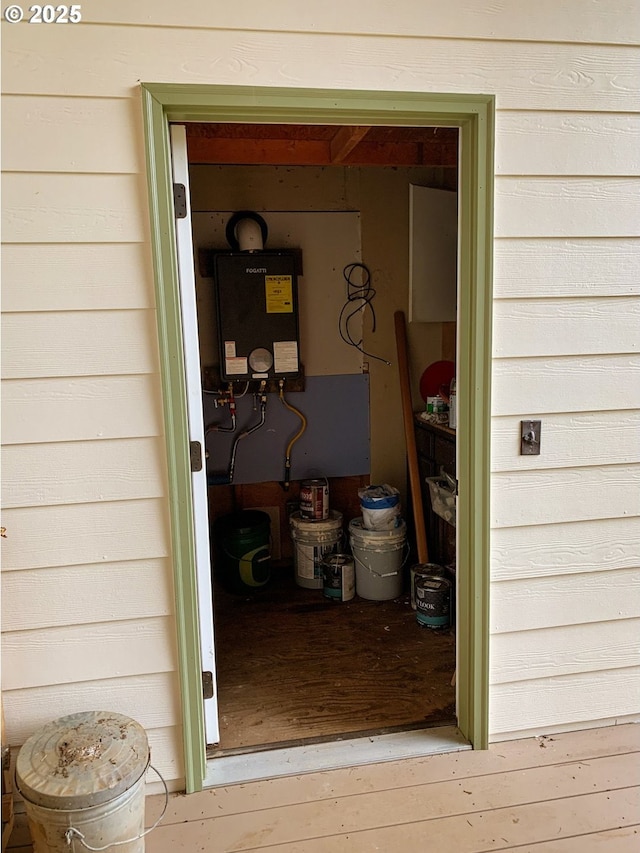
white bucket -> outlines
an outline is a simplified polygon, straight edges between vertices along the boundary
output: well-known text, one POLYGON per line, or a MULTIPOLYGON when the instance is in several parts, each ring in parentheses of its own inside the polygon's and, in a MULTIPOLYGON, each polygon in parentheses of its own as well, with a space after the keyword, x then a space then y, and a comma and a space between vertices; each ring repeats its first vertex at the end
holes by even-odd
POLYGON ((363 528, 371 530, 386 530, 399 528, 401 520, 400 514, 401 510, 399 493, 397 489, 387 484, 382 485, 373 485, 359 491, 361 513, 362 511, 363 528))
POLYGON ((291 536, 295 546, 294 559, 296 583, 302 587, 314 589, 323 589, 323 572, 322 561, 325 555, 335 550, 339 544, 342 537, 342 513, 331 509, 328 520, 315 520, 302 518, 300 512, 294 512, 290 517, 290 524, 291 536))
POLYGON ((145 775, 150 758, 147 736, 143 728, 134 720, 112 712, 85 712, 64 717, 46 725, 27 740, 19 752, 16 764, 16 783, 23 797, 35 853, 65 853, 110 848, 113 844, 119 853, 144 853, 145 775))
POLYGON ((402 519, 400 526, 392 530, 370 530, 365 528, 362 517, 352 519, 349 525, 350 543, 356 566, 356 592, 360 597, 370 600, 388 600, 396 598, 402 594, 403 586, 402 569, 405 558, 404 554, 406 541, 406 523, 402 519))

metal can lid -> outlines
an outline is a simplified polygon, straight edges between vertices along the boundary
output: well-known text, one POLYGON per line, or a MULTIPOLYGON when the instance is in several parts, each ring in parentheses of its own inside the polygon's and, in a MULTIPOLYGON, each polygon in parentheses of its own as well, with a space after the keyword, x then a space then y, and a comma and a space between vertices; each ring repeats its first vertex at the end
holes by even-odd
POLYGON ((150 758, 148 739, 145 731, 139 723, 121 714, 103 711, 91 711, 65 716, 47 724, 31 736, 20 749, 16 763, 16 779, 19 791, 28 802, 47 808, 62 810, 82 809, 108 802, 132 787, 146 771, 150 758))
POLYGON ((322 563, 328 566, 341 567, 352 564, 354 561, 353 557, 347 554, 339 553, 327 553, 322 559, 322 563))
POLYGON ((434 563, 418 563, 411 566, 410 571, 417 575, 435 575, 443 577, 444 568, 442 565, 434 563))
POLYGON ((451 582, 446 578, 441 576, 430 574, 423 575, 416 576, 416 588, 428 590, 433 590, 433 591, 451 587, 451 582))

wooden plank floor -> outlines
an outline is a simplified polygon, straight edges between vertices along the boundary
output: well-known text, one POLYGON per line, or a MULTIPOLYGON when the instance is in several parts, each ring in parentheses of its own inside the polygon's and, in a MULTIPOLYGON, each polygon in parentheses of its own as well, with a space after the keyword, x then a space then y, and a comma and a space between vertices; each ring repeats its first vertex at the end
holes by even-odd
POLYGON ((455 724, 455 696, 451 681, 455 666, 455 631, 435 631, 418 625, 407 594, 394 601, 368 601, 358 597, 342 604, 324 598, 321 590, 302 589, 294 583, 292 567, 282 566, 275 570, 272 584, 253 598, 242 598, 216 588, 215 605, 218 693, 222 751, 296 742, 363 732, 375 733, 432 725, 455 724))
MULTIPOLYGON (((147 853, 206 850, 210 853, 267 850, 273 853, 393 852, 450 851, 457 853, 516 850, 531 853, 625 853, 640 850, 640 726, 626 725, 497 744, 486 751, 468 751, 217 788, 186 797, 173 795, 163 824, 147 838, 147 853)), ((148 823, 160 812, 161 797, 148 798, 148 823)))
MULTIPOLYGON (((273 853, 369 853, 373 851, 412 853, 450 851, 454 853, 488 853, 492 851, 517 851, 521 853, 636 853, 640 848, 640 726, 631 724, 495 744, 487 751, 466 751, 215 788, 188 796, 172 794, 163 823, 146 838, 146 853, 265 851, 273 853)), ((9 846, 10 853, 28 853, 32 850, 25 816, 19 812, 9 846)), ((160 813, 164 797, 147 797, 147 825, 151 825, 160 813)))

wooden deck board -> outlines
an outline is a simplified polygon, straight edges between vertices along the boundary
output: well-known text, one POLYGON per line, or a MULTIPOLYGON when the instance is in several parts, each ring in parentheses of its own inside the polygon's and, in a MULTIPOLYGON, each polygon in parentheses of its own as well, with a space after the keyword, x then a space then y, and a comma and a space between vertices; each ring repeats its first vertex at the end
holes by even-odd
MULTIPOLYGON (((531 853, 636 853, 640 837, 640 726, 632 724, 496 744, 486 751, 468 751, 222 787, 187 796, 172 795, 164 822, 146 838, 146 853, 205 850, 209 853, 268 850, 272 853, 368 853, 378 851, 480 853, 508 850, 531 853)), ((24 822, 19 816, 11 853, 27 853, 24 822)), ((158 815, 163 798, 156 796, 147 799, 147 824, 158 815)))
MULTIPOLYGON (((273 853, 336 853, 347 850, 357 853, 369 853, 373 851, 407 851, 450 850, 460 853, 484 853, 516 849, 526 843, 556 839, 561 834, 572 839, 576 853, 583 850, 581 837, 605 829, 618 828, 626 819, 631 823, 631 814, 635 818, 640 807, 640 797, 637 791, 625 790, 566 799, 555 802, 552 807, 547 803, 534 803, 517 807, 393 826, 347 834, 339 834, 313 839, 303 839, 286 844, 264 845, 273 853)), ((259 844, 255 846, 246 846, 244 850, 265 849, 259 844)), ((244 849, 222 847, 221 850, 244 849)), ((638 848, 629 846, 629 853, 638 848)), ((182 849, 176 844, 175 850, 182 849)))
MULTIPOLYGON (((619 797, 633 778, 640 785, 637 755, 619 756, 505 773, 363 794, 246 813, 240 823, 235 816, 215 818, 214 838, 224 851, 249 850, 274 845, 287 846, 301 841, 310 842, 317 838, 332 839, 338 828, 343 842, 355 834, 368 838, 377 833, 384 837, 394 832, 405 832, 424 833, 428 824, 448 821, 443 831, 454 831, 461 844, 466 843, 467 834, 460 832, 457 821, 463 819, 476 827, 497 821, 500 832, 509 835, 504 814, 514 812, 513 825, 529 820, 529 806, 536 813, 554 812, 554 801, 575 800, 577 813, 583 814, 578 801, 598 793, 619 797)), ((192 843, 205 843, 212 828, 210 820, 193 823, 192 843)), ((617 828, 625 822, 618 808, 619 822, 594 823, 594 830, 617 828)), ((174 824, 173 832, 164 830, 173 837, 173 844, 179 844, 182 827, 174 824)), ((545 840, 555 837, 555 830, 552 834, 533 836, 536 840, 545 840)), ((632 822, 633 808, 630 800, 626 819, 632 822)), ((597 808, 607 810, 609 801, 604 798, 597 808)))
POLYGON ((628 853, 637 849, 640 845, 640 824, 620 829, 605 831, 587 835, 581 835, 548 842, 543 842, 518 848, 518 853, 577 853, 628 853))
MULTIPOLYGON (((413 786, 446 783, 453 779, 462 779, 590 760, 602 757, 640 753, 640 726, 625 725, 574 732, 550 737, 530 738, 495 744, 489 750, 442 754, 423 757, 280 778, 248 784, 212 788, 186 797, 172 798, 163 824, 200 819, 204 814, 241 815, 245 812, 334 799, 361 793, 409 788, 413 786)), ((148 815, 159 813, 160 797, 149 798, 149 804, 156 810, 148 815)))

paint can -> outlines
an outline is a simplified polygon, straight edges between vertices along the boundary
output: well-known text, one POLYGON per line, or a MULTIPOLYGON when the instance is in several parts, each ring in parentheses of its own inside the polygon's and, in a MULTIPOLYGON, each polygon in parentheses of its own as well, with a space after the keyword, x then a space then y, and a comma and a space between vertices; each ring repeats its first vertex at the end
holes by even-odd
POLYGON ((325 597, 338 602, 344 602, 352 600, 355 595, 355 578, 354 559, 351 555, 336 553, 326 554, 322 561, 323 577, 323 593, 325 597))
POLYGON ((303 480, 301 484, 300 495, 300 514, 303 519, 318 520, 325 520, 329 518, 329 488, 327 478, 318 478, 303 480))
POLYGON ((411 608, 416 611, 415 584, 418 578, 426 576, 431 576, 435 575, 441 577, 445 575, 445 570, 441 565, 433 563, 419 563, 410 567, 410 594, 411 608))
POLYGON ((328 520, 312 520, 302 518, 299 511, 292 513, 290 517, 290 533, 295 546, 294 555, 295 579, 297 584, 303 588, 318 589, 323 589, 323 576, 322 561, 326 554, 337 551, 342 537, 342 513, 331 509, 328 520))
POLYGON ((403 583, 402 569, 405 561, 406 537, 406 523, 402 519, 398 528, 391 530, 370 530, 364 527, 363 517, 351 519, 349 526, 350 543, 356 566, 356 591, 359 596, 368 600, 391 600, 402 595, 403 583))
POLYGON ((417 577, 415 585, 416 609, 416 618, 419 625, 431 628, 448 628, 450 623, 451 597, 451 583, 447 578, 434 575, 417 577))

